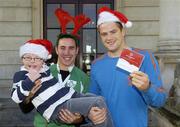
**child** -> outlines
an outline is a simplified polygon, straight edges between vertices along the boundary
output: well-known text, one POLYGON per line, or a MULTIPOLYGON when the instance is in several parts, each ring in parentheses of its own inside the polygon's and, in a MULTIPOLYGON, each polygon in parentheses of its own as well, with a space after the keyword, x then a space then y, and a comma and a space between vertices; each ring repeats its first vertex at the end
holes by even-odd
MULTIPOLYGON (((23 65, 20 71, 15 73, 13 80, 13 87, 11 96, 12 100, 17 103, 21 103, 21 102, 26 100, 30 93, 30 92, 34 85, 40 85, 40 87, 31 99, 34 106, 41 115, 48 121, 58 122, 63 123, 58 117, 59 111, 62 109, 67 109, 75 113, 79 113, 85 117, 87 117, 91 107, 107 108, 105 103, 102 97, 96 96, 92 94, 82 94, 78 93, 72 88, 68 86, 68 80, 70 76, 69 74, 63 83, 59 83, 58 80, 51 75, 49 67, 45 65, 45 61, 51 58, 52 47, 52 43, 47 40, 35 39, 37 40, 30 40, 20 47, 20 56, 22 60, 23 65), (42 83, 35 83, 40 81, 42 83)), ((93 125, 91 126, 106 127, 113 127, 113 124, 109 114, 108 112, 106 121, 98 125, 94 125, 90 122, 88 123, 93 125)))

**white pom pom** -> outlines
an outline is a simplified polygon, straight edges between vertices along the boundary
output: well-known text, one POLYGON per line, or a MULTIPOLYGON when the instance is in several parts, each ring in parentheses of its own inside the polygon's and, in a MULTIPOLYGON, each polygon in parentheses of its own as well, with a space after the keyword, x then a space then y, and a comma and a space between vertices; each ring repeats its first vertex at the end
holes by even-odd
POLYGON ((128 28, 132 27, 132 22, 128 21, 125 25, 126 28, 128 28))
POLYGON ((51 59, 52 55, 50 54, 49 54, 47 59, 51 59))

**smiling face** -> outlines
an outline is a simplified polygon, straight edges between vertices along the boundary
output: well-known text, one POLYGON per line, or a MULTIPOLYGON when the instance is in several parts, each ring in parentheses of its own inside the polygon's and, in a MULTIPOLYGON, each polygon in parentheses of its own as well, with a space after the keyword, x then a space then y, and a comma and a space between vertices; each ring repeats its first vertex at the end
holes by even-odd
POLYGON ((22 62, 25 68, 28 70, 31 68, 32 69, 34 69, 39 72, 43 66, 44 62, 44 60, 38 56, 34 54, 28 53, 27 53, 23 55, 22 58, 22 62))
POLYGON ((99 26, 98 28, 100 36, 104 45, 107 49, 108 50, 108 54, 113 57, 115 57, 119 56, 119 55, 122 50, 122 49, 126 47, 124 39, 125 35, 125 31, 124 29, 120 29, 120 28, 119 24, 118 24, 114 22, 107 22, 109 23, 104 23, 99 26))
POLYGON ((76 45, 76 41, 75 43, 74 39, 70 38, 61 38, 59 41, 58 45, 56 47, 56 52, 58 56, 58 63, 61 69, 64 70, 68 70, 68 67, 72 66, 73 65, 74 65, 76 57, 78 53, 79 48, 76 45))

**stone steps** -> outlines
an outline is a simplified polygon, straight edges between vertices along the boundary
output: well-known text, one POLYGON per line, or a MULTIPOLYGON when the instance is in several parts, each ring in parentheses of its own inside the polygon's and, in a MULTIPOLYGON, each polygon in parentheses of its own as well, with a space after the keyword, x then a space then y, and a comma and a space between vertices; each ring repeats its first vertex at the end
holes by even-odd
POLYGON ((16 123, 10 124, 4 123, 0 123, 0 127, 35 127, 31 124, 26 124, 28 123, 24 124, 18 124, 20 123, 14 124, 16 123))
POLYGON ((14 103, 11 99, 5 98, 0 98, 0 127, 33 127, 33 121, 34 115, 34 111, 30 113, 26 114, 23 114, 20 110, 17 104, 14 103))

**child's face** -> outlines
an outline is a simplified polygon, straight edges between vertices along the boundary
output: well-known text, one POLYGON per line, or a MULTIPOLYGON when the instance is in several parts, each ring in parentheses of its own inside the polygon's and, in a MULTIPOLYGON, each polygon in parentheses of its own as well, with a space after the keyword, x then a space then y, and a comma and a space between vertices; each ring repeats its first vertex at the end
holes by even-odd
POLYGON ((31 68, 32 69, 36 69, 34 70, 40 71, 40 70, 42 67, 44 63, 44 60, 38 56, 34 54, 29 53, 25 53, 27 54, 24 54, 22 58, 22 62, 26 69, 29 70, 31 68))

